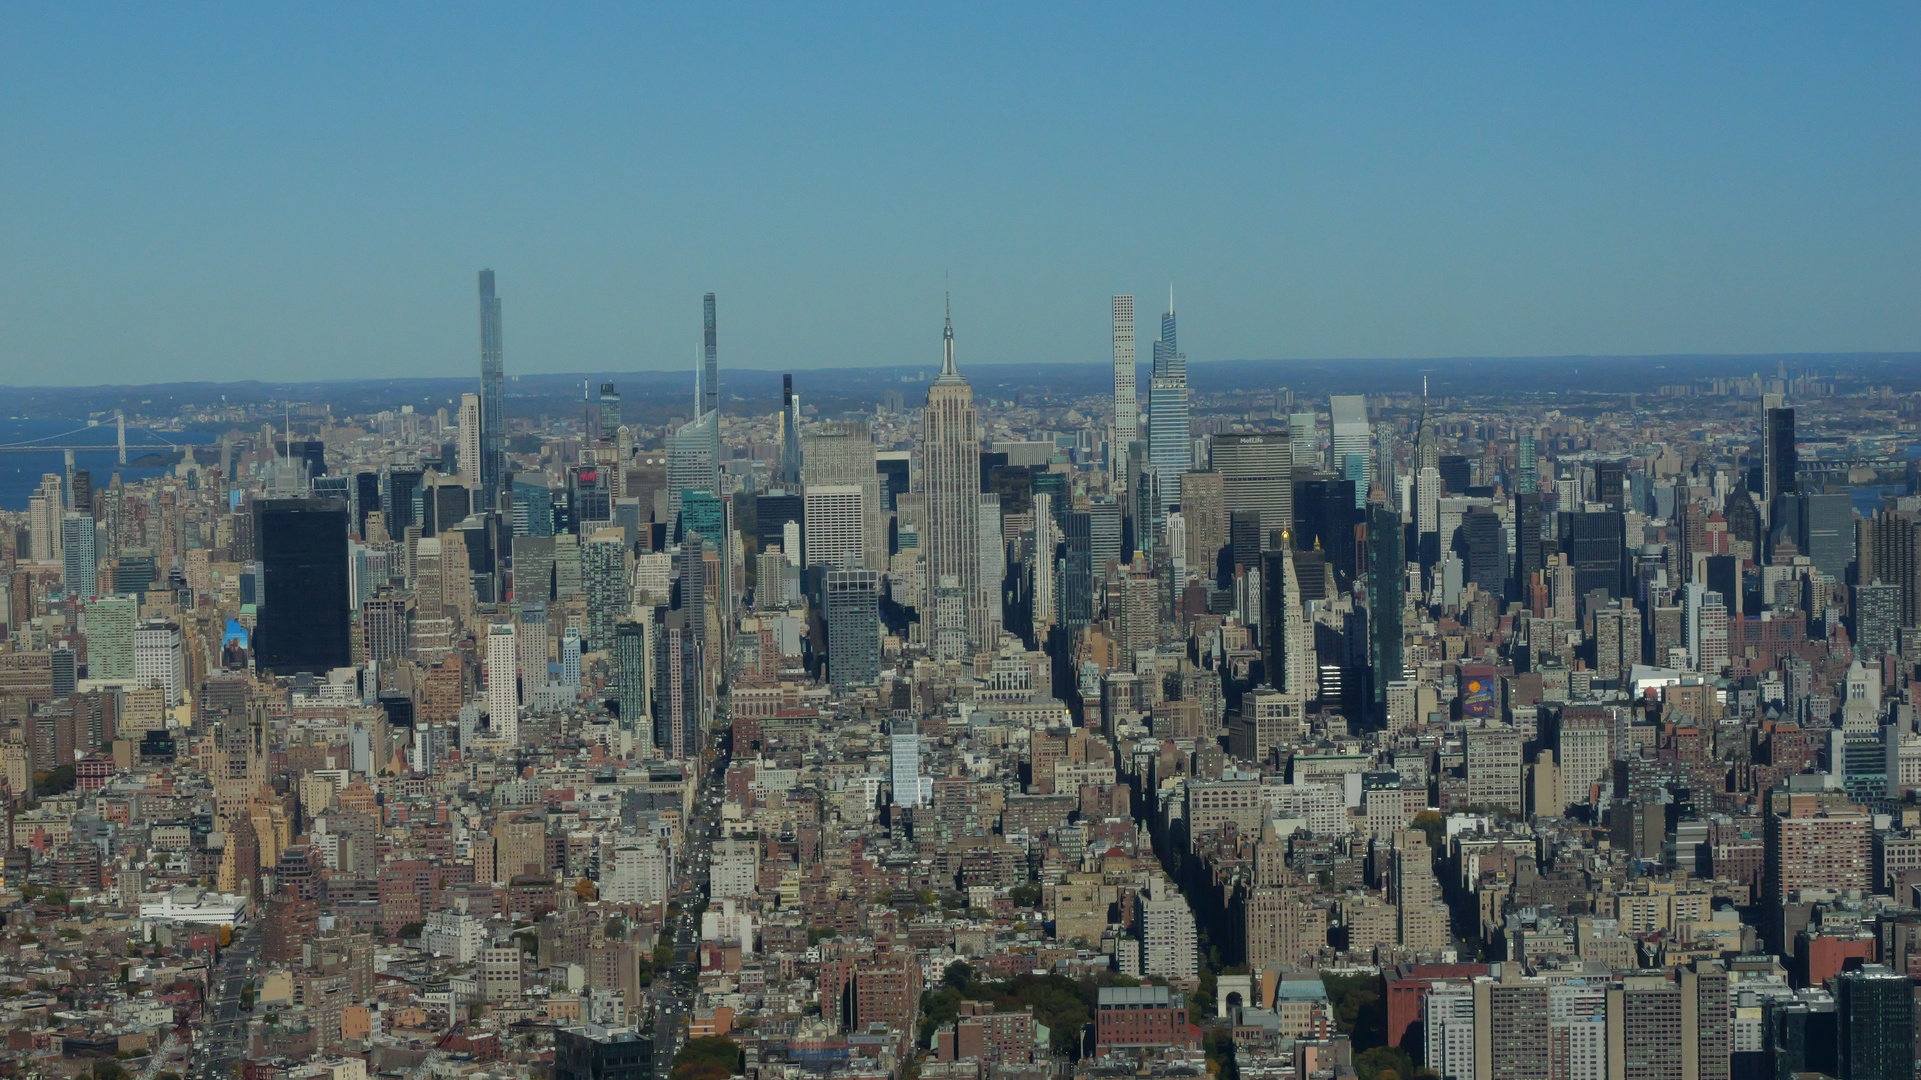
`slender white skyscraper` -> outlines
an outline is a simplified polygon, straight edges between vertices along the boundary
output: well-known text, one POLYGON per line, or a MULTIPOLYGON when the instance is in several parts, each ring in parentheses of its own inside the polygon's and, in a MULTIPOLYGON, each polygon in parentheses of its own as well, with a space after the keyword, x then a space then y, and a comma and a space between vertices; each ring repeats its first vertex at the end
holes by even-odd
POLYGON ((923 542, 927 550, 927 580, 931 589, 952 577, 965 604, 968 641, 977 646, 989 645, 979 584, 981 571, 979 521, 980 461, 976 411, 970 385, 955 367, 951 311, 944 327, 944 359, 941 374, 930 384, 922 429, 922 472, 926 510, 923 542))
MULTIPOLYGON (((476 394, 462 394, 457 421, 457 451, 460 474, 470 493, 470 501, 480 502, 484 485, 483 466, 483 433, 481 397, 476 394)), ((482 503, 482 509, 491 509, 482 503)))
POLYGON ((1136 361, 1134 311, 1134 298, 1130 295, 1117 295, 1112 298, 1112 320, 1114 379, 1114 431, 1111 455, 1116 467, 1116 475, 1125 478, 1126 470, 1124 459, 1130 442, 1137 438, 1139 425, 1136 386, 1136 361))
POLYGON ((1033 494, 1034 544, 1031 591, 1032 601, 1032 632, 1037 641, 1046 641, 1046 630, 1055 620, 1055 556, 1058 534, 1052 511, 1052 494, 1037 491, 1033 494))
POLYGON ((920 747, 915 720, 905 717, 895 721, 890 734, 890 750, 892 781, 895 805, 912 808, 928 805, 931 794, 931 780, 920 775, 920 747))
POLYGON ((1425 567, 1439 560, 1448 538, 1439 536, 1439 504, 1443 486, 1438 468, 1439 448, 1436 430, 1429 420, 1427 406, 1427 381, 1424 376, 1422 413, 1417 427, 1415 463, 1416 467, 1416 485, 1415 500, 1417 535, 1422 538, 1419 560, 1425 567), (1424 538, 1433 533, 1437 539, 1430 541, 1424 538))
POLYGON ((979 497, 979 518, 981 569, 979 583, 981 594, 979 602, 983 615, 983 635, 981 646, 986 649, 996 646, 1003 628, 1002 592, 1005 574, 1005 545, 1000 497, 998 493, 982 493, 979 497))
POLYGON ((161 618, 144 620, 135 630, 135 677, 143 687, 153 687, 161 690, 165 705, 170 708, 181 703, 185 672, 181 630, 177 624, 161 618))
POLYGON ((35 562, 53 562, 62 560, 63 479, 58 473, 46 473, 43 477, 40 487, 29 499, 29 517, 31 556, 35 562))
POLYGON ((510 746, 518 744, 518 652, 515 629, 511 622, 491 625, 487 639, 487 698, 491 729, 495 737, 510 746))
POLYGON ((1278 635, 1281 669, 1270 676, 1276 688, 1295 698, 1305 700, 1309 695, 1309 685, 1312 669, 1308 636, 1302 610, 1302 595, 1292 551, 1292 543, 1281 546, 1282 580, 1282 607, 1279 627, 1267 627, 1266 632, 1278 635))

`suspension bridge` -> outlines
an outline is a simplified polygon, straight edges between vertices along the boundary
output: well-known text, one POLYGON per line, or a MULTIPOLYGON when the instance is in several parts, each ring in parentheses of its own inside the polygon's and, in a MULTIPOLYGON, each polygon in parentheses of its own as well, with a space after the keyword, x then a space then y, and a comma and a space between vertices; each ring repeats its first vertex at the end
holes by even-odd
MULTIPOLYGON (((79 451, 117 451, 119 464, 127 465, 128 457, 127 427, 124 414, 115 416, 116 442, 104 444, 86 444, 68 443, 57 441, 76 435, 98 430, 102 425, 92 424, 66 432, 13 443, 0 444, 0 452, 31 453, 66 452, 70 462, 72 453, 79 451)), ((135 450, 158 450, 177 451, 181 446, 171 442, 152 430, 135 428, 136 432, 144 432, 156 441, 134 444, 135 450)))

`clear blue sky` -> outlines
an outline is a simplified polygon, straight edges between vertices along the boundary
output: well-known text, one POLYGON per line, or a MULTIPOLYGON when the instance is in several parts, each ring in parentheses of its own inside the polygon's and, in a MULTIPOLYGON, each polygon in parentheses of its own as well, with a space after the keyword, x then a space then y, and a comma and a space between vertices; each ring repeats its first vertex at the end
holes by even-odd
POLYGON ((938 361, 942 279, 951 270, 959 356, 966 363, 1105 359, 1109 294, 1137 292, 1146 330, 1173 277, 1191 359, 1896 350, 1921 348, 1921 5, 1208 5, 865 6, 65 5, 0 5, 0 384, 467 373, 477 366, 475 269, 499 272, 509 372, 692 367, 704 290, 720 294, 722 365, 798 368, 938 361))

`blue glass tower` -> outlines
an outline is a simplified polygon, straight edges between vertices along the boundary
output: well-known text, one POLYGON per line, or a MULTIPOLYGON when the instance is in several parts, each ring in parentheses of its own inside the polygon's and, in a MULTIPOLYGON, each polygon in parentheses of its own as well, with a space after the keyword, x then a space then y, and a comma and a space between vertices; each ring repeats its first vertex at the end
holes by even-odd
POLYGON ((1161 338, 1154 342, 1149 399, 1149 462, 1158 476, 1160 492, 1158 511, 1163 517, 1170 508, 1180 505, 1181 476, 1192 468, 1191 406, 1188 389, 1185 357, 1177 350, 1176 321, 1170 289, 1170 309, 1163 315, 1161 338))
POLYGON ((512 517, 513 536, 546 537, 554 535, 552 491, 542 482, 537 483, 515 478, 512 489, 513 499, 512 517))

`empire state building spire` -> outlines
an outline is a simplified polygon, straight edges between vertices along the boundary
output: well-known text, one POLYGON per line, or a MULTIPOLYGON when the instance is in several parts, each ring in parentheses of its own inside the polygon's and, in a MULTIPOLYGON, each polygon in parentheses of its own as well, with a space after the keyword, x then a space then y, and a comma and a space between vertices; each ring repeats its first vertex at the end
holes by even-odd
POLYGON ((955 365, 952 321, 951 316, 951 294, 946 301, 946 313, 943 337, 944 341, 944 356, 942 370, 937 381, 945 382, 962 380, 955 365))
POLYGON ((941 374, 929 384, 923 422, 921 454, 926 516, 923 534, 926 551, 929 594, 959 597, 964 630, 959 626, 943 627, 941 611, 934 611, 937 633, 946 628, 964 637, 964 641, 978 647, 991 645, 981 580, 980 499, 980 453, 976 410, 970 385, 955 365, 950 305, 943 333, 944 356, 941 374))

